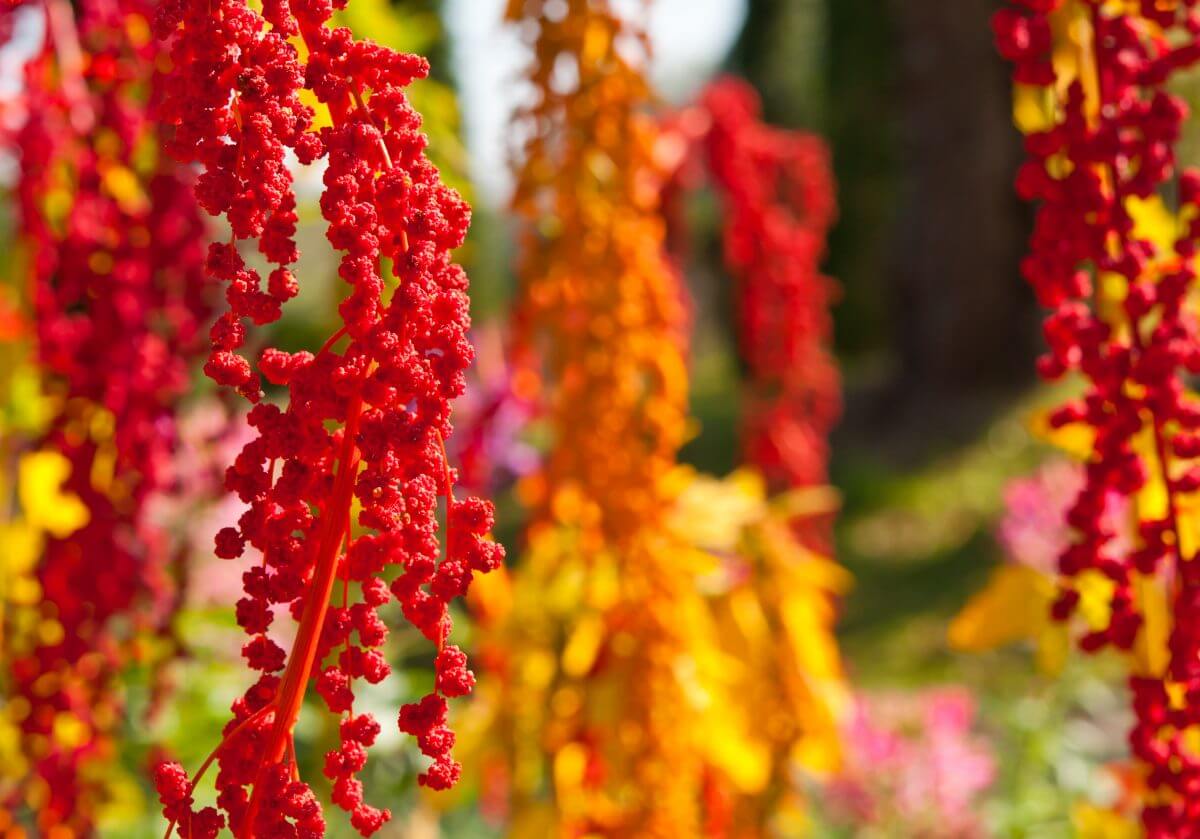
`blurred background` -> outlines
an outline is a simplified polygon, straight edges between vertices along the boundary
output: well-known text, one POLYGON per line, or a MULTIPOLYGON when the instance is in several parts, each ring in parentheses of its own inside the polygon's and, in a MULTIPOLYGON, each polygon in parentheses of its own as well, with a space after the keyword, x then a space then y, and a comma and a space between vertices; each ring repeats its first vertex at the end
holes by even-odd
MULTIPOLYGON (((1024 589, 992 586, 997 569, 1020 565, 1046 570, 1064 536, 1056 517, 1079 479, 1073 467, 1033 430, 1038 410, 1058 398, 1034 382, 1039 312, 1017 269, 1031 217, 1011 188, 1022 145, 1012 124, 1011 79, 993 49, 988 19, 999 3, 982 0, 656 0, 651 20, 654 84, 665 105, 684 106, 720 71, 741 75, 761 93, 768 123, 820 134, 831 148, 839 209, 823 268, 841 287, 834 312, 836 353, 844 376, 844 414, 832 441, 831 482, 841 495, 834 554, 855 580, 841 607, 837 633, 862 710, 847 732, 852 753, 843 795, 815 794, 810 835, 833 837, 1071 837, 1091 810, 1121 798, 1122 778, 1108 766, 1122 756, 1125 704, 1119 673, 1102 662, 1055 655, 1061 639, 1044 637, 1024 589), (880 788, 880 766, 915 775, 914 789, 880 788)), ((514 286, 509 116, 521 100, 520 74, 529 55, 502 22, 503 0, 354 0, 347 14, 357 33, 431 57, 433 78, 415 85, 413 97, 431 133, 433 157, 476 207, 471 237, 461 257, 472 279, 480 379, 502 368, 500 333, 514 286)), ((162 832, 140 772, 158 740, 193 767, 209 750, 244 679, 232 609, 241 571, 215 562, 194 571, 179 629, 191 652, 170 676, 180 696, 147 729, 138 720, 150 697, 148 673, 131 682, 129 742, 103 834, 138 839, 162 832)), ((686 199, 694 257, 685 274, 694 300, 691 366, 694 433, 683 458, 706 472, 724 476, 737 463, 738 367, 713 194, 703 188, 686 199)), ((413 815, 387 826, 384 836, 483 838, 499 834, 467 792, 431 801, 417 793, 414 751, 387 725, 367 775, 369 794, 413 815)), ((316 346, 331 331, 335 270, 316 209, 319 175, 300 188, 303 293, 275 329, 280 347, 316 346)), ((183 462, 222 462, 238 441, 212 437, 216 398, 201 379, 184 427, 194 443, 183 462)), ((218 507, 162 511, 183 521, 202 552, 233 511, 218 507)), ((399 636, 397 657, 412 669, 391 691, 428 681, 420 639, 399 636)), ((335 724, 316 714, 300 727, 314 761, 335 724)), ((501 496, 498 537, 514 545, 519 531, 504 513, 516 502, 501 496)), ((391 720, 400 697, 371 694, 381 718, 391 720)))

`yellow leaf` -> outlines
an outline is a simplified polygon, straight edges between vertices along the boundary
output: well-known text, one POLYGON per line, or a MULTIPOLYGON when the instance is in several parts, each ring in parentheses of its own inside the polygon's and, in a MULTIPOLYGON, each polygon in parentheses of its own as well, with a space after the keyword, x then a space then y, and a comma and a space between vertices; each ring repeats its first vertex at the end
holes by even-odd
POLYGON ((25 576, 9 581, 9 588, 6 594, 6 599, 14 605, 23 606, 35 606, 42 600, 42 587, 33 577, 25 576))
POLYGON ((556 665, 554 656, 545 650, 535 650, 525 657, 521 664, 521 670, 520 677, 525 684, 537 688, 543 688, 551 684, 556 672, 556 665))
POLYGON ((685 489, 679 494, 672 512, 672 526, 689 544, 712 551, 733 552, 748 523, 761 517, 765 511, 766 485, 758 474, 749 470, 739 470, 723 480, 692 473, 688 470, 676 470, 672 480, 687 480, 685 489), (713 515, 718 509, 721 515, 713 515))
POLYGON ((1193 557, 1192 561, 1196 561, 1197 550, 1200 546, 1200 496, 1194 494, 1186 495, 1179 494, 1176 499, 1179 515, 1179 520, 1181 551, 1184 556, 1193 557))
POLYGON ((619 601, 620 596, 621 576, 620 571, 612 556, 606 554, 596 558, 586 581, 586 604, 598 611, 603 611, 619 601))
POLYGON ((729 612, 742 637, 752 646, 762 643, 770 637, 771 628, 763 611, 763 604, 756 591, 747 588, 732 591, 727 596, 729 612))
POLYGON ((1155 195, 1145 199, 1133 195, 1125 199, 1125 207, 1134 223, 1133 234, 1138 238, 1149 240, 1155 244, 1160 252, 1170 252, 1176 240, 1179 226, 1178 219, 1166 206, 1161 197, 1155 195))
POLYGON ((1144 617, 1134 649, 1134 655, 1139 675, 1155 677, 1161 676, 1166 670, 1169 656, 1168 641, 1170 630, 1170 608, 1165 587, 1157 578, 1134 573, 1134 592, 1139 613, 1144 617))
POLYGON ((1027 427, 1033 436, 1081 460, 1087 460, 1093 452, 1095 433, 1093 428, 1083 423, 1074 423, 1058 428, 1051 427, 1048 420, 1049 411, 1039 411, 1028 418, 1027 427))
POLYGON ((1045 132, 1054 127, 1056 120, 1055 107, 1045 87, 1017 84, 1014 86, 1013 105, 1013 118, 1015 126, 1024 134, 1045 132))
POLYGON ((582 677, 590 670, 595 661, 603 640, 604 632, 604 625, 600 616, 595 614, 588 614, 580 616, 562 653, 562 669, 565 674, 572 677, 582 677))
POLYGON ((854 580, 853 575, 842 566, 830 559, 811 552, 802 546, 797 546, 798 550, 806 554, 807 561, 794 570, 796 581, 829 594, 839 595, 847 593, 853 588, 854 580))
POLYGON ((63 492, 62 483, 70 473, 70 463, 60 453, 49 451, 40 451, 25 455, 21 458, 18 471, 19 497, 27 521, 33 526, 46 531, 58 538, 63 538, 87 523, 89 515, 86 506, 72 493, 63 492))
POLYGON ((51 646, 61 643, 65 636, 64 627, 56 620, 42 620, 37 627, 37 633, 39 642, 44 645, 51 646))
POLYGON ((564 745, 553 757, 553 770, 556 790, 563 792, 574 792, 582 788, 587 765, 587 753, 585 747, 580 743, 571 742, 564 745))
POLYGON ((63 711, 55 715, 53 719, 51 736, 56 745, 68 750, 72 750, 80 747, 90 739, 91 733, 86 725, 73 713, 63 711))
POLYGON ((712 713, 705 721, 704 748, 709 762, 722 771, 740 792, 752 795, 762 791, 770 778, 771 768, 771 754, 766 744, 747 737, 744 725, 738 725, 732 716, 737 705, 721 703, 724 713, 712 713))
POLYGON ((42 199, 43 212, 50 224, 56 228, 64 224, 65 220, 71 209, 73 203, 72 192, 65 187, 57 186, 47 190, 42 199))
POLYGON ((1096 301, 1095 306, 1098 317, 1106 324, 1115 329, 1122 330, 1127 329, 1127 316, 1124 309, 1123 302, 1127 296, 1129 282, 1123 275, 1113 272, 1100 272, 1098 275, 1096 301))
POLYGON ((815 678, 840 678, 842 672, 840 656, 836 640, 829 630, 833 623, 831 612, 832 607, 823 592, 810 592, 807 597, 801 591, 781 596, 780 615, 802 670, 815 678))
POLYGON ((1096 73, 1092 66, 1091 45, 1094 39, 1088 10, 1078 3, 1064 3, 1050 17, 1054 45, 1052 57, 1057 82, 1056 89, 1060 99, 1065 96, 1070 85, 1078 79, 1084 87, 1086 105, 1089 115, 1094 115, 1099 106, 1096 73))
POLYGON ((128 168, 120 164, 110 162, 103 167, 101 178, 105 190, 117 203, 123 211, 132 215, 142 213, 149 207, 149 201, 136 174, 128 168))
POLYGON ((1075 587, 1079 595, 1079 612, 1092 631, 1099 631, 1108 626, 1111 618, 1111 605, 1115 584, 1108 578, 1093 569, 1086 569, 1075 578, 1075 587))
POLYGON ((772 506, 788 517, 803 518, 836 513, 841 505, 841 496, 835 488, 828 486, 808 486, 785 491, 774 498, 772 506))
POLYGON ((30 573, 33 569, 41 550, 41 535, 38 529, 23 520, 0 524, 0 568, 3 572, 0 576, 0 591, 4 583, 30 573))
POLYGON ((1049 676, 1056 676, 1061 673, 1072 647, 1069 630, 1066 624, 1053 621, 1047 621, 1043 630, 1037 639, 1036 660, 1039 672, 1049 676))
POLYGON ((1073 807, 1071 817, 1077 839, 1139 839, 1141 832, 1139 826, 1132 820, 1113 810, 1089 804, 1080 803, 1073 807))
POLYGON ((1158 455, 1153 429, 1149 423, 1145 423, 1142 428, 1134 437, 1132 441, 1133 449, 1142 459, 1146 467, 1149 477, 1136 495, 1136 509, 1138 517, 1150 519, 1159 519, 1168 515, 1168 496, 1158 455))
POLYGON ((1053 593, 1053 583, 1044 575, 1027 566, 1008 564, 996 569, 986 587, 972 598, 952 621, 948 630, 948 640, 953 648, 964 651, 977 652, 996 648, 1015 641, 1038 638, 1049 620, 1048 609, 1053 593))
POLYGON ((806 770, 819 776, 831 776, 843 766, 843 745, 836 725, 830 725, 809 732, 797 743, 793 751, 793 756, 799 765, 803 766, 806 770))

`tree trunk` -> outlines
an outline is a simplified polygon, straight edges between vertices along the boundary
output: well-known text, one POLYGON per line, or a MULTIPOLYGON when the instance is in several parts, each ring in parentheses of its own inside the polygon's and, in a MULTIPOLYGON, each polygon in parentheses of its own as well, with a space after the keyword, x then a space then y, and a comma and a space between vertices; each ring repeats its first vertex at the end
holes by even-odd
POLYGON ((1021 155, 1020 137, 1011 123, 1011 85, 1005 68, 992 47, 989 18, 996 5, 992 0, 890 0, 897 35, 899 80, 899 185, 890 291, 902 386, 916 394, 947 394, 966 388, 995 388, 1030 379, 1037 308, 1017 268, 1027 237, 1027 215, 1013 192, 1012 180, 1021 155))

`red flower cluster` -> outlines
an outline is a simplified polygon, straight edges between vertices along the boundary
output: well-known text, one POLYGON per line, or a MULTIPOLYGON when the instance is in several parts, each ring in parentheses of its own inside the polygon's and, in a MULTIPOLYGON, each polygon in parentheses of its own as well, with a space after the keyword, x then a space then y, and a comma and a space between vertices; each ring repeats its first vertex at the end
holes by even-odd
POLYGON ((38 830, 48 836, 63 828, 81 836, 92 831, 99 773, 84 766, 111 753, 108 737, 121 719, 116 677, 127 658, 133 632, 165 632, 173 603, 167 537, 146 515, 147 501, 168 482, 167 466, 176 442, 175 409, 188 384, 188 364, 203 348, 202 325, 209 311, 200 240, 204 227, 183 168, 148 151, 159 147, 157 126, 146 118, 146 89, 152 85, 157 48, 147 36, 151 3, 141 0, 51 2, 0 12, 6 30, 16 14, 45 14, 46 40, 27 65, 19 106, 23 119, 10 140, 20 159, 17 187, 18 226, 31 254, 30 294, 33 302, 37 354, 55 413, 40 446, 63 454, 71 466, 65 487, 88 507, 88 523, 64 538, 48 538, 35 573, 44 597, 43 619, 58 626, 28 648, 5 651, 16 701, 29 703, 21 722, 22 746, 34 768, 27 782, 43 784, 50 800, 36 804, 38 830), (67 740, 56 735, 56 722, 63 714, 73 718, 81 731, 67 740))
POLYGON ((1003 8, 994 14, 992 22, 997 48, 1001 55, 1012 64, 1014 81, 1021 84, 1048 86, 1056 82, 1056 74, 1051 59, 1053 37, 1048 15, 1062 4, 1062 0, 1015 0, 1017 8, 1003 8))
POLYGON ((1140 672, 1131 680, 1138 719, 1130 740, 1135 756, 1145 764, 1149 797, 1142 816, 1148 837, 1195 837, 1200 819, 1200 763, 1186 743, 1188 729, 1200 722, 1200 565, 1181 551, 1180 501, 1200 488, 1200 403, 1185 394, 1184 375, 1200 371, 1197 325, 1185 302, 1196 280, 1195 256, 1200 235, 1200 173, 1189 171, 1178 177, 1180 219, 1173 243, 1156 242, 1139 231, 1130 210, 1159 193, 1175 176, 1175 146, 1188 108, 1165 88, 1172 74, 1200 60, 1200 20, 1194 0, 1176 3, 1142 2, 1137 12, 1120 12, 1098 0, 1023 0, 993 18, 999 49, 1015 65, 1017 82, 1045 87, 1060 99, 1052 126, 1026 136, 1027 161, 1020 170, 1016 185, 1022 198, 1040 203, 1024 272, 1043 305, 1053 310, 1043 328, 1050 351, 1038 362, 1041 374, 1052 379, 1077 370, 1087 380, 1087 392, 1051 415, 1054 427, 1080 424, 1094 431, 1094 450, 1086 468, 1086 483, 1067 516, 1078 537, 1059 559, 1064 587, 1053 609, 1056 619, 1067 620, 1081 599, 1075 582, 1084 574, 1109 580, 1112 587, 1108 622, 1080 639, 1083 649, 1133 648, 1144 625, 1140 586, 1169 586, 1173 611, 1167 672, 1140 672), (1108 495, 1135 496, 1151 480, 1166 489, 1162 510, 1142 502, 1135 547, 1122 552, 1105 510, 1108 495), (1052 31, 1080 32, 1070 76, 1051 60, 1052 31))
POLYGON ((256 432, 227 473, 226 486, 250 506, 237 525, 216 534, 216 554, 233 560, 250 545, 263 560, 246 572, 236 617, 250 638, 242 653, 259 678, 233 706, 234 715, 216 752, 218 806, 192 814, 191 784, 173 764, 160 767, 156 777, 166 814, 185 836, 212 837, 226 821, 238 836, 323 836, 322 809, 297 773, 292 732, 310 682, 332 713, 343 715, 340 747, 326 755, 324 772, 333 782, 333 799, 363 836, 375 832, 391 815, 364 803, 359 773, 380 727, 369 715, 354 715, 354 680, 378 683, 390 673, 381 649, 388 632, 376 610, 395 596, 408 620, 437 645, 435 692, 400 710, 399 725, 434 762, 418 781, 437 790, 454 784, 460 767, 449 755, 455 736, 446 726, 446 698, 468 693, 474 681, 461 651, 444 643, 451 627, 446 605, 465 592, 474 574, 499 566, 503 549, 484 538, 493 523, 490 503, 453 498, 455 475, 444 457, 452 400, 461 394, 469 361, 467 277, 449 256, 465 237, 471 211, 425 156, 419 117, 408 104, 402 88, 428 71, 424 59, 391 51, 329 24, 334 5, 325 0, 267 0, 261 15, 240 0, 169 0, 154 24, 160 37, 173 37, 173 69, 161 111, 176 133, 169 147, 176 157, 204 164, 196 194, 207 211, 227 217, 234 236, 209 250, 208 270, 225 284, 229 310, 214 325, 208 375, 257 403, 248 417, 256 432), (280 317, 282 303, 296 294, 295 202, 284 157, 290 149, 303 164, 326 160, 321 207, 330 243, 342 252, 339 274, 353 289, 339 308, 345 324, 315 353, 266 349, 256 365, 238 352, 246 343, 245 320, 261 326, 280 317), (267 636, 277 605, 284 605, 300 626, 289 654, 267 636), (243 261, 234 243, 253 239, 273 268, 266 281, 243 261), (332 125, 316 131, 300 92, 307 89, 330 114, 332 125), (286 408, 261 401, 260 376, 288 390, 286 408), (438 495, 447 501, 446 557, 439 562, 438 495), (381 258, 391 262, 395 288, 380 275, 381 258), (307 50, 303 61, 289 39, 298 35, 307 50), (351 519, 353 501, 360 503, 357 537, 351 519), (388 584, 382 576, 398 566, 402 572, 388 584), (329 603, 340 577, 340 606, 329 603))
POLYGON ((828 152, 820 138, 803 133, 776 129, 761 122, 760 98, 749 84, 730 77, 712 84, 700 100, 710 125, 704 137, 708 163, 722 199, 726 216, 724 240, 726 264, 737 280, 739 341, 748 372, 744 442, 747 460, 759 467, 773 484, 785 486, 824 484, 828 454, 827 436, 840 411, 840 379, 828 347, 831 329, 829 306, 836 288, 818 269, 825 250, 825 238, 836 211, 828 152))

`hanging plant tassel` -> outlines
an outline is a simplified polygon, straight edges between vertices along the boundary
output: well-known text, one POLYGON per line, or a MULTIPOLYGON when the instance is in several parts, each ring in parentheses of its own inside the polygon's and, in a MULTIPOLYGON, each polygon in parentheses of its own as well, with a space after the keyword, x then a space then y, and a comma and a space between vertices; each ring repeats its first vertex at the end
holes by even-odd
POLYGON ((1060 589, 1053 605, 1053 617, 1083 626, 1079 644, 1088 653, 1108 647, 1127 652, 1136 721, 1129 741, 1139 766, 1141 814, 1147 837, 1193 836, 1200 814, 1200 768, 1190 744, 1200 718, 1200 567, 1196 560, 1200 441, 1200 401, 1186 386, 1185 377, 1200 371, 1200 341, 1188 298, 1195 292, 1197 240, 1200 236, 1200 171, 1176 172, 1176 147, 1188 107, 1167 89, 1173 78, 1200 60, 1200 17, 1195 2, 1106 3, 1099 0, 1022 0, 996 13, 993 22, 999 52, 1013 64, 1016 121, 1026 136, 1027 158, 1017 175, 1017 193, 1038 206, 1029 254, 1021 267, 1042 305, 1051 310, 1043 326, 1048 351, 1038 362, 1039 371, 1046 379, 1080 376, 1086 391, 1048 415, 1049 428, 1083 439, 1088 450, 1084 485, 1065 516, 1076 537, 1059 558, 1060 589), (1133 526, 1110 513, 1121 499, 1133 500, 1133 526), (1177 208, 1169 208, 1165 196, 1177 197, 1177 208))
POLYGON ((502 548, 485 537, 492 527, 492 505, 476 498, 454 498, 455 472, 446 461, 443 441, 451 435, 450 404, 464 389, 464 371, 471 361, 466 275, 449 255, 465 238, 471 209, 441 178, 425 154, 426 139, 403 88, 429 71, 424 58, 394 52, 330 24, 334 6, 321 0, 268 0, 260 12, 240 0, 168 0, 154 23, 159 37, 171 39, 173 67, 161 112, 175 132, 169 149, 177 158, 202 164, 196 195, 207 212, 227 218, 233 236, 209 247, 207 268, 225 286, 228 308, 213 327, 207 375, 255 403, 248 419, 256 434, 227 471, 226 487, 249 506, 237 524, 216 534, 216 555, 233 561, 251 546, 263 559, 247 569, 236 618, 249 637, 242 654, 259 677, 233 705, 233 718, 216 753, 218 805, 193 814, 192 785, 177 766, 161 766, 155 776, 166 814, 183 836, 214 837, 225 824, 241 839, 282 835, 323 836, 322 808, 295 766, 293 733, 305 696, 314 690, 340 721, 341 745, 325 756, 324 773, 333 782, 333 799, 364 837, 377 831, 391 815, 365 803, 358 775, 381 728, 371 715, 354 711, 356 682, 380 683, 391 672, 381 650, 389 632, 377 610, 395 598, 407 620, 436 647, 434 691, 400 710, 398 724, 432 761, 417 780, 432 789, 450 788, 459 776, 445 699, 468 693, 474 681, 461 651, 450 643, 449 602, 465 593, 474 574, 494 569, 502 562, 502 548), (266 349, 254 361, 245 355, 248 328, 277 321, 286 302, 298 294, 295 199, 285 158, 290 150, 302 164, 325 161, 321 206, 329 241, 340 253, 339 275, 351 289, 338 308, 343 324, 315 353, 266 349), (284 651, 267 633, 280 606, 299 624, 291 648, 284 651), (237 243, 252 242, 273 267, 265 279, 244 261, 237 243), (319 131, 300 95, 307 90, 330 117, 319 131), (262 399, 262 379, 287 391, 283 407, 262 399), (443 555, 438 534, 439 495, 447 508, 443 555), (396 286, 390 291, 380 264, 389 264, 396 286))

